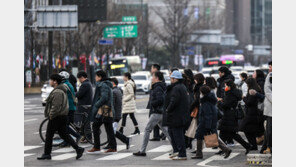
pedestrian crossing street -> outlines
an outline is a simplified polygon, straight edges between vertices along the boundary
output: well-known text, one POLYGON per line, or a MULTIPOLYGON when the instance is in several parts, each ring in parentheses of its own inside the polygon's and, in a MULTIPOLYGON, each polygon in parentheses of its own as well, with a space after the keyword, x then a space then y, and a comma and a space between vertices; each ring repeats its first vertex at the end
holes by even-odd
MULTIPOLYGON (((98 156, 90 155, 85 152, 84 156, 92 157, 94 159, 92 160, 101 161, 113 161, 125 159, 131 157, 132 157, 132 151, 126 150, 126 145, 117 145, 117 149, 118 153, 111 154, 101 153, 95 154, 98 156)), ((75 150, 72 147, 60 148, 53 147, 52 156, 52 160, 55 161, 60 161, 70 159, 74 159, 76 156, 75 150)), ((157 147, 151 149, 146 152, 149 154, 161 154, 155 158, 151 158, 150 160, 155 161, 172 161, 169 157, 169 153, 170 153, 172 149, 171 145, 164 144, 157 147)), ((237 152, 239 151, 243 151, 243 149, 236 149, 232 150, 234 151, 229 158, 225 159, 221 156, 213 154, 219 150, 215 149, 209 148, 204 148, 203 150, 204 154, 211 153, 211 157, 199 162, 199 165, 204 165, 209 162, 215 160, 224 160, 222 161, 229 160, 233 158, 234 158, 242 152, 237 152)), ((40 155, 40 150, 37 154, 35 149, 42 149, 43 150, 44 145, 38 145, 36 146, 25 146, 24 149, 24 157, 25 159, 31 157, 31 158, 35 158, 40 155)), ((88 144, 80 144, 80 146, 85 148, 85 150, 91 149, 92 145, 88 144)), ((190 160, 190 152, 188 149, 187 154, 188 160, 190 160)), ((130 149, 136 146, 132 145, 131 144, 130 149)))

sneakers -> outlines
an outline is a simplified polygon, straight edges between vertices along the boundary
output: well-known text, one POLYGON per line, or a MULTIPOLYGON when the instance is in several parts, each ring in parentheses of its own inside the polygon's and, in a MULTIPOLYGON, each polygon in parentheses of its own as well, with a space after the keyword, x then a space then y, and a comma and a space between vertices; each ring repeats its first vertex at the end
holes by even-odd
POLYGON ((51 155, 48 155, 44 154, 40 157, 37 157, 37 160, 51 160, 51 155))
POLYGON ((187 160, 187 157, 181 157, 177 156, 173 158, 171 159, 173 160, 187 160))
POLYGON ((139 151, 135 153, 132 154, 135 156, 146 156, 146 153, 143 153, 139 151))
POLYGON ((169 154, 169 158, 171 158, 171 159, 177 156, 178 156, 178 152, 174 152, 176 153, 171 153, 169 154))
POLYGON ((81 147, 79 147, 76 151, 77 154, 76 159, 76 160, 80 158, 82 156, 85 149, 81 147))
POLYGON ((117 153, 117 151, 118 150, 114 149, 109 148, 108 150, 103 153, 117 153))
POLYGON ((88 154, 96 154, 101 153, 101 150, 99 149, 97 149, 93 147, 92 149, 87 151, 88 154))

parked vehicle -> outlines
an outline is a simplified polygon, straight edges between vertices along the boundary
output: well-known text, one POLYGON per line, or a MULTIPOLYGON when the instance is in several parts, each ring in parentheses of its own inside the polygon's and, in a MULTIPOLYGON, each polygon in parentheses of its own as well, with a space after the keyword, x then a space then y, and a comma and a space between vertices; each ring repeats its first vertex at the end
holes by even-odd
POLYGON ((42 105, 45 106, 46 105, 46 101, 45 101, 51 92, 54 88, 50 86, 49 82, 46 82, 41 89, 41 96, 42 100, 40 101, 42 101, 42 105))
POLYGON ((137 73, 132 74, 132 79, 135 81, 136 85, 137 91, 144 92, 145 92, 147 95, 150 89, 151 80, 151 76, 150 73, 137 72, 137 73))

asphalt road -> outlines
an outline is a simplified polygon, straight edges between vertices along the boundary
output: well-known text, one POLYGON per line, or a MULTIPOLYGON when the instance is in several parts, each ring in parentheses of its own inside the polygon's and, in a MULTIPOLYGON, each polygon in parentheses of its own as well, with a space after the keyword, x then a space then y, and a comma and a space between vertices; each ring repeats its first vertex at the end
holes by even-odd
MULTIPOLYGON (((192 150, 187 150, 187 161, 173 161, 168 158, 168 153, 170 152, 171 148, 168 140, 156 142, 149 142, 147 149, 147 157, 136 157, 132 155, 132 153, 138 151, 141 146, 144 128, 148 120, 148 112, 145 108, 148 101, 148 95, 141 94, 136 96, 137 107, 136 118, 139 123, 141 134, 132 137, 132 147, 128 150, 125 149, 125 145, 118 140, 117 141, 119 153, 112 155, 107 155, 103 153, 96 155, 90 155, 85 153, 83 157, 79 160, 75 160, 76 152, 71 148, 63 148, 53 147, 52 160, 40 161, 36 160, 36 157, 42 154, 44 145, 41 141, 38 131, 39 126, 44 117, 43 113, 44 107, 42 107, 40 95, 25 95, 24 106, 24 166, 83 166, 96 166, 129 167, 134 166, 137 167, 146 167, 151 166, 155 167, 160 166, 212 166, 239 167, 246 166, 246 157, 244 154, 245 151, 242 146, 238 145, 230 148, 234 151, 228 159, 224 159, 220 156, 213 154, 219 150, 204 148, 204 160, 193 160, 190 158, 192 150)), ((128 117, 127 122, 127 126, 124 131, 124 134, 128 136, 135 130, 131 121, 128 117)), ((79 144, 87 149, 92 147, 88 144, 79 144)), ((258 154, 258 151, 250 153, 258 154)), ((195 145, 195 140, 192 144, 195 145)), ((102 125, 102 132, 104 130, 102 125)))

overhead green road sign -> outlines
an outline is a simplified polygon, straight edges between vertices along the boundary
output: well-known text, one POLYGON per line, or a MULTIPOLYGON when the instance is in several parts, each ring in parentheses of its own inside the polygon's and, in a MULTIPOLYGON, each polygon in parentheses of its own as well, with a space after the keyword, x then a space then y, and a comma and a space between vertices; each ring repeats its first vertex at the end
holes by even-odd
POLYGON ((122 19, 123 22, 133 22, 137 21, 136 16, 123 16, 122 19))
POLYGON ((138 26, 136 25, 118 25, 116 26, 109 26, 105 27, 103 32, 104 38, 136 38, 138 35, 138 26))

